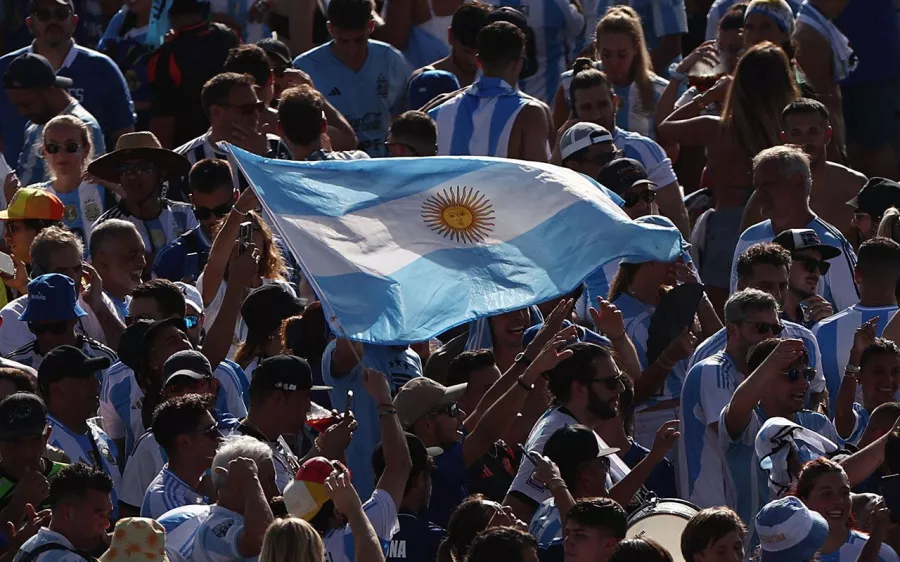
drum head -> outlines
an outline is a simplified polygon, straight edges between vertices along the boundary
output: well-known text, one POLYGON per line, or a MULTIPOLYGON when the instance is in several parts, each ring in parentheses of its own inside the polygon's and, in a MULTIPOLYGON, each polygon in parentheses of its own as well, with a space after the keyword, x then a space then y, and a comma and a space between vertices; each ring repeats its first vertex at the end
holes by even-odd
POLYGON ((681 535, 688 522, 700 509, 686 501, 674 499, 664 499, 653 501, 642 507, 629 518, 629 526, 626 534, 626 538, 648 538, 657 542, 669 552, 675 562, 684 562, 681 552, 681 535))

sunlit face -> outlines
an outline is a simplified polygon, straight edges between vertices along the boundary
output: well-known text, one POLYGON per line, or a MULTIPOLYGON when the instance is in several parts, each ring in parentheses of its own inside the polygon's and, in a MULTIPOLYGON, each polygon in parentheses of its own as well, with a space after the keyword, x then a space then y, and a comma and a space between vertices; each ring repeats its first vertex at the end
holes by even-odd
POLYGON ((564 553, 566 562, 606 562, 612 554, 619 541, 603 529, 588 526, 569 519, 566 523, 563 533, 563 539, 564 553))
POLYGON ((197 189, 191 193, 190 198, 195 210, 195 214, 204 232, 211 238, 212 227, 226 217, 235 201, 235 192, 234 188, 231 184, 227 184, 215 189, 208 193, 201 192, 197 189))
POLYGON ((88 149, 81 130, 71 125, 57 124, 45 129, 43 150, 45 159, 55 177, 79 176, 82 174, 87 156, 88 149))
POLYGON ((597 54, 602 63, 604 72, 613 83, 619 85, 626 85, 632 81, 631 72, 633 62, 637 52, 636 48, 632 39, 627 33, 602 33, 596 41, 596 48, 597 54))
POLYGON ((361 29, 349 29, 336 27, 330 22, 328 22, 328 30, 334 41, 331 48, 336 56, 343 61, 349 66, 354 67, 361 67, 365 62, 367 55, 367 42, 374 27, 374 22, 370 21, 368 27, 361 29))
POLYGON ((104 247, 95 260, 95 265, 98 269, 106 285, 115 289, 117 293, 129 294, 141 283, 143 270, 146 266, 146 252, 141 235, 135 230, 130 230, 106 241, 104 247))
POLYGON ((803 295, 811 296, 816 294, 819 280, 821 276, 820 270, 814 265, 822 262, 822 255, 819 251, 810 249, 805 249, 794 252, 790 273, 789 283, 791 288, 803 295))
POLYGON ((71 40, 78 22, 78 16, 74 14, 69 6, 64 6, 53 0, 39 0, 35 5, 33 11, 25 21, 36 40, 50 48, 55 48, 66 43, 71 40))
POLYGON ((239 123, 251 130, 257 130, 261 112, 265 109, 265 105, 261 103, 254 87, 249 84, 240 83, 233 86, 227 98, 220 104, 214 105, 211 109, 211 117, 218 126, 239 123))
POLYGON ((785 214, 793 213, 797 205, 801 204, 806 197, 802 180, 796 181, 797 174, 789 175, 783 173, 777 162, 771 160, 760 163, 753 171, 753 183, 761 208, 761 212, 764 217, 775 219, 785 214))
POLYGON ((157 333, 150 344, 150 362, 152 367, 161 372, 163 365, 168 358, 180 351, 192 349, 192 346, 187 335, 177 327, 170 325, 159 327, 159 333, 157 333))
POLYGON ((130 160, 123 163, 120 167, 120 183, 125 193, 125 197, 138 203, 142 202, 158 195, 163 171, 150 162, 137 160, 130 160))
POLYGON ((107 529, 110 525, 109 517, 113 510, 110 495, 97 490, 90 489, 85 492, 83 499, 75 497, 71 502, 66 502, 62 507, 72 536, 66 536, 77 548, 84 548, 92 545, 96 546, 102 541, 107 529))
POLYGON ((614 419, 619 413, 619 399, 625 388, 621 377, 625 376, 617 368, 611 357, 602 356, 593 359, 593 377, 585 381, 579 381, 572 384, 578 385, 582 384, 586 386, 588 393, 588 399, 587 408, 590 413, 602 420, 614 419))
POLYGON ((851 224, 856 230, 860 240, 863 241, 867 240, 875 236, 879 221, 877 218, 873 217, 869 214, 855 209, 853 219, 851 219, 851 224))
POLYGON ((827 120, 816 113, 794 113, 785 119, 785 127, 781 135, 784 143, 800 146, 809 157, 812 167, 824 161, 826 157, 826 148, 831 139, 832 131, 827 120))
POLYGON ((4 233, 4 240, 6 244, 10 249, 14 258, 19 261, 26 263, 30 263, 30 247, 32 242, 38 233, 37 229, 32 228, 26 225, 24 220, 8 220, 6 223, 6 229, 4 233))
POLYGON ((851 513, 851 491, 847 474, 842 470, 838 472, 830 472, 818 477, 808 497, 802 499, 809 509, 817 512, 824 517, 830 526, 845 529, 851 513))
POLYGON ((489 320, 494 347, 510 347, 514 348, 522 346, 522 337, 525 331, 529 326, 529 321, 530 317, 527 309, 518 310, 492 317, 489 320))
POLYGON ((723 30, 719 29, 717 40, 717 48, 721 62, 725 70, 729 73, 733 72, 744 46, 743 29, 723 30))
POLYGON ((592 122, 605 128, 610 131, 614 131, 616 110, 615 105, 616 98, 609 89, 601 85, 592 87, 576 89, 574 93, 574 114, 579 120, 592 122))
POLYGON ((795 413, 801 411, 804 406, 806 393, 810 385, 802 376, 798 376, 795 381, 791 381, 788 374, 789 369, 795 368, 802 373, 809 365, 805 358, 774 378, 768 388, 771 392, 766 394, 763 399, 763 406, 766 411, 795 413))
POLYGON ((773 296, 778 303, 782 305, 789 286, 789 277, 787 268, 783 266, 777 266, 769 264, 754 264, 751 276, 747 281, 747 288, 754 288, 768 293, 773 296))
POLYGON ((145 319, 157 321, 164 319, 165 317, 156 300, 148 297, 141 297, 139 298, 133 298, 130 302, 128 312, 129 320, 133 322, 140 319, 145 319))
POLYGON ((775 309, 762 311, 754 310, 748 312, 746 318, 741 322, 727 325, 729 337, 736 337, 738 342, 739 348, 738 352, 740 356, 746 358, 751 347, 765 340, 775 336, 772 331, 772 326, 778 326, 780 323, 775 309))
POLYGON ((741 562, 744 558, 744 553, 743 540, 740 534, 736 531, 732 531, 714 542, 700 552, 694 554, 694 560, 691 562, 741 562))
POLYGON ((893 401, 895 395, 900 387, 900 357, 892 353, 879 353, 868 358, 859 375, 859 381, 862 386, 864 406, 870 411, 884 403, 893 401))
POLYGON ((743 34, 745 50, 757 44, 767 41, 774 43, 776 45, 782 45, 789 39, 789 35, 780 29, 773 18, 763 13, 757 12, 745 17, 743 34))

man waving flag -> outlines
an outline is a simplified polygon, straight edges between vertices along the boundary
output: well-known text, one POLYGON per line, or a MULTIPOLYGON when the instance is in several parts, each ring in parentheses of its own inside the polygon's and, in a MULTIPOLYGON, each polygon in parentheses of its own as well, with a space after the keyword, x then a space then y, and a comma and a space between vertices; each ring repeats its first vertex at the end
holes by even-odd
POLYGON ((634 223, 597 183, 576 172, 547 164, 483 157, 446 157, 309 162, 269 161, 230 145, 229 149, 321 300, 329 321, 338 333, 362 342, 393 345, 422 341, 462 323, 543 302, 571 291, 598 267, 615 258, 629 257, 669 262, 681 254, 681 237, 677 229, 634 223))

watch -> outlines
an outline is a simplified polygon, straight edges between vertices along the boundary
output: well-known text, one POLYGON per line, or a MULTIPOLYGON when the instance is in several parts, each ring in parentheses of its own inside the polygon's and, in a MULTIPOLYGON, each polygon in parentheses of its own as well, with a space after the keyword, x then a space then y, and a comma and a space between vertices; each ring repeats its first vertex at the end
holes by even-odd
POLYGON ((529 366, 533 361, 527 357, 524 352, 520 352, 515 356, 514 361, 515 363, 519 363, 525 366, 525 367, 529 366))

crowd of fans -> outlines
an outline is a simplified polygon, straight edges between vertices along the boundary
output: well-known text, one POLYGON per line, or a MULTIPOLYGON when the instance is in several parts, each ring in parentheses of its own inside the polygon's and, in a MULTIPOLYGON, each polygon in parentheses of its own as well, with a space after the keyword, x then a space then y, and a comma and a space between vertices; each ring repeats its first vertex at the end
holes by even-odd
POLYGON ((900 246, 900 23, 894 0, 630 0, 5 0, 0 8, 0 230, 0 561, 379 562, 743 562, 898 562, 900 509, 900 246), (489 317, 409 345, 361 344, 336 333, 294 249, 282 240, 224 142, 271 159, 304 161, 483 156, 552 163, 586 175, 634 221, 680 229, 683 253, 670 263, 626 259, 597 264, 581 285, 551 301, 489 317))

